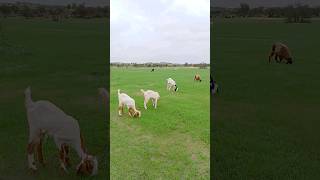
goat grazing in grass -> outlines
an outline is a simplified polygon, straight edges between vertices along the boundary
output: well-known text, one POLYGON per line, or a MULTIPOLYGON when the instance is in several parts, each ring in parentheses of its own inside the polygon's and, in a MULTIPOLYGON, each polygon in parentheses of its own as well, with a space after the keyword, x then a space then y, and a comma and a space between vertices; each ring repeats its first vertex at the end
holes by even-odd
POLYGON ((118 95, 119 105, 118 110, 120 117, 123 113, 124 106, 127 106, 129 113, 130 116, 133 117, 141 117, 141 112, 136 109, 135 103, 134 99, 129 96, 128 95, 124 93, 120 93, 120 89, 118 89, 118 95))
POLYGON ((60 109, 52 103, 48 101, 39 101, 33 102, 31 95, 31 90, 29 86, 25 91, 25 105, 27 113, 27 117, 29 126, 29 137, 27 150, 28 158, 28 166, 31 170, 36 171, 37 169, 34 158, 35 151, 36 149, 39 162, 44 165, 44 160, 42 150, 42 146, 43 138, 46 134, 53 137, 55 143, 59 150, 60 167, 67 173, 67 168, 70 164, 68 153, 69 153, 69 146, 73 147, 76 151, 78 155, 81 159, 81 161, 77 166, 77 174, 84 175, 96 175, 98 170, 98 164, 97 160, 94 156, 87 154, 84 145, 83 138, 80 132, 80 128, 77 120, 70 116, 66 114, 60 109))
POLYGON ((167 90, 171 91, 169 90, 173 89, 174 86, 174 91, 178 91, 178 88, 175 81, 171 78, 168 78, 167 81, 167 90))
POLYGON ((194 81, 198 81, 201 82, 202 81, 200 75, 198 74, 197 73, 194 77, 194 81))
POLYGON ((274 56, 275 61, 279 63, 282 63, 280 62, 284 59, 288 62, 285 64, 292 64, 293 62, 291 54, 289 48, 285 45, 281 43, 276 43, 272 45, 272 49, 270 54, 269 57, 269 63, 270 63, 273 56, 274 56), (279 57, 279 61, 278 59, 279 57))

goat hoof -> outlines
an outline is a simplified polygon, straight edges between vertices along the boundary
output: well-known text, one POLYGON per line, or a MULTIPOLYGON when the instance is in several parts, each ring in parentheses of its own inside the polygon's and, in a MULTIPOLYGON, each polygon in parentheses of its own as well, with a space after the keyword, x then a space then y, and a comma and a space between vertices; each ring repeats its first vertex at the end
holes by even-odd
POLYGON ((67 169, 64 167, 60 167, 62 175, 63 174, 68 174, 69 173, 67 169))
POLYGON ((36 174, 37 170, 38 169, 30 168, 29 169, 29 174, 33 175, 36 174))

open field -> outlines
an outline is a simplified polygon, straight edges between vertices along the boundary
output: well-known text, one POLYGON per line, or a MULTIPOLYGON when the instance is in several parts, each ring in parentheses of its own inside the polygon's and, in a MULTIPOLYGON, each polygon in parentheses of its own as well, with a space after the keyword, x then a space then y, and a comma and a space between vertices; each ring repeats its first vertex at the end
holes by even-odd
POLYGON ((105 150, 107 143, 107 134, 105 110, 99 96, 97 88, 105 86, 108 80, 106 69, 109 31, 107 19, 78 20, 78 19, 55 22, 39 19, 28 20, 17 18, 10 18, 1 21, 4 29, 4 36, 12 46, 0 49, 0 147, 0 179, 49 179, 80 179, 76 175, 75 169, 80 160, 75 151, 71 151, 72 166, 68 174, 63 174, 59 167, 58 150, 50 137, 44 144, 44 154, 48 163, 45 168, 38 165, 39 171, 34 175, 29 174, 27 168, 27 156, 26 151, 28 135, 28 128, 24 103, 24 89, 30 84, 34 100, 49 100, 78 120, 84 137, 86 147, 90 153, 97 156, 99 160, 99 173, 94 179, 105 179, 106 173, 105 150))
POLYGON ((111 138, 111 179, 141 179, 209 179, 209 152, 210 147, 209 143, 210 125, 209 79, 209 69, 202 70, 197 68, 156 68, 155 72, 150 72, 151 68, 111 68, 110 94, 111 138), (118 104, 117 89, 120 89, 135 99, 137 109, 141 110, 142 114, 141 118, 137 119, 130 118, 126 108, 123 117, 118 116, 118 104), (153 109, 151 101, 149 102, 147 111, 143 107, 143 96, 139 89, 150 89, 160 92, 160 98, 157 109, 153 109), (166 91, 166 79, 170 77, 177 81, 179 89, 176 93, 166 91), (201 83, 193 81, 193 77, 198 72, 203 80, 201 83))
POLYGON ((213 175, 215 179, 319 179, 320 157, 319 109, 320 99, 320 58, 319 54, 320 40, 319 32, 320 26, 319 21, 308 24, 288 24, 278 21, 248 20, 233 19, 235 20, 218 20, 213 23, 211 34, 212 38, 211 45, 212 63, 214 67, 213 74, 221 88, 221 94, 214 97, 213 110, 213 124, 211 145, 213 149, 213 175), (270 52, 272 43, 279 41, 287 44, 293 53, 293 65, 272 63, 268 64, 268 53, 270 52))

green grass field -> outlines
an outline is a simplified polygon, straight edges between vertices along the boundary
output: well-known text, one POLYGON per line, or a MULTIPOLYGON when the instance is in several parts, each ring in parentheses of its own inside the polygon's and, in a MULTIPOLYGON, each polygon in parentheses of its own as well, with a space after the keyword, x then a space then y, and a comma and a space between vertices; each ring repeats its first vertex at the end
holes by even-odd
POLYGON ((209 172, 210 144, 209 140, 210 132, 209 70, 194 69, 188 68, 157 68, 154 72, 150 72, 151 68, 111 68, 110 94, 111 138, 111 179, 209 179, 209 172), (137 109, 141 110, 142 114, 141 118, 130 118, 126 108, 123 116, 118 116, 118 105, 117 88, 135 99, 137 109), (153 108, 150 100, 147 111, 143 107, 143 96, 139 89, 151 89, 160 93, 160 98, 157 109, 153 108), (172 94, 166 90, 166 79, 170 77, 175 79, 179 88, 178 92, 172 94), (193 77, 198 72, 204 80, 200 83, 193 81, 193 77))
POLYGON ((34 175, 29 175, 27 167, 27 156, 26 151, 28 136, 28 128, 24 103, 24 89, 29 85, 31 86, 34 100, 49 100, 78 120, 85 140, 86 147, 91 154, 97 155, 100 164, 99 173, 94 179, 105 179, 106 173, 105 150, 107 142, 107 132, 104 107, 99 97, 97 88, 105 86, 108 78, 106 74, 109 43, 108 19, 77 20, 65 20, 61 22, 39 19, 27 20, 20 18, 10 18, 1 21, 3 28, 3 35, 12 46, 0 48, 0 147, 0 179, 80 179, 76 175, 75 169, 80 160, 75 151, 71 151, 72 166, 69 174, 63 174, 59 167, 58 150, 50 137, 45 143, 44 154, 48 163, 45 168, 38 165, 39 171, 34 175))
POLYGON ((213 124, 211 145, 213 149, 213 175, 215 179, 319 179, 320 157, 319 125, 320 83, 320 61, 319 56, 320 38, 319 34, 320 22, 316 20, 310 24, 287 24, 282 21, 276 21, 253 19, 235 19, 231 20, 217 20, 213 23, 211 34, 212 38, 211 45, 211 62, 214 68, 213 74, 221 88, 221 94, 213 98, 213 124), (268 64, 268 53, 270 52, 272 43, 279 41, 287 44, 293 53, 293 65, 272 63, 268 64))

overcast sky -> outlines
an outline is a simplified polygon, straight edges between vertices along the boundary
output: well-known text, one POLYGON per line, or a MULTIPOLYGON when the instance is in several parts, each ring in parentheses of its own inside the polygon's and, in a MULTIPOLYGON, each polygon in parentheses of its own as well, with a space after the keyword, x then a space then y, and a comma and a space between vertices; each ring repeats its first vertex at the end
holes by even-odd
POLYGON ((110 36, 111 62, 158 62, 162 61, 178 63, 205 62, 210 63, 210 0, 158 0, 154 1, 146 0, 110 0, 111 15, 110 28, 111 29, 110 36))

